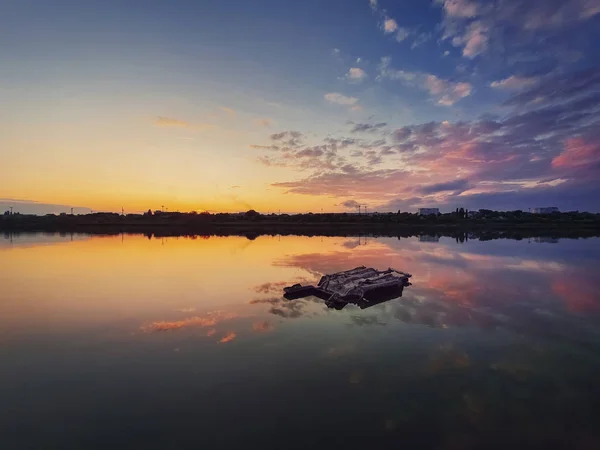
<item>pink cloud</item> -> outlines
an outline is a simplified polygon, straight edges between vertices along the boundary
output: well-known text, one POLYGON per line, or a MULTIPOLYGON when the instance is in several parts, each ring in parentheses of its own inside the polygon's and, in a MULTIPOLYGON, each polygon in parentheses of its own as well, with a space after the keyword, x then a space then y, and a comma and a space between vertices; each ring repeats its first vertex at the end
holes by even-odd
POLYGON ((575 277, 559 277, 551 285, 553 292, 562 298, 567 309, 574 312, 579 313, 600 312, 600 289, 598 285, 591 282, 591 280, 579 276, 575 277))
MULTIPOLYGON (((368 201, 375 208, 406 209, 434 204, 481 204, 487 199, 497 202, 525 198, 536 199, 551 191, 565 199, 585 181, 597 179, 600 166, 600 140, 597 135, 599 71, 590 69, 570 76, 546 77, 508 100, 507 105, 527 103, 530 98, 542 95, 558 101, 551 106, 535 104, 528 108, 516 108, 502 119, 432 122, 403 126, 390 133, 390 124, 350 123, 347 131, 370 130, 373 137, 366 138, 364 131, 359 138, 327 137, 318 145, 300 144, 292 149, 283 147, 262 161, 266 164, 294 168, 311 172, 272 185, 289 193, 368 201)), ((390 59, 381 60, 380 76, 399 81, 407 86, 425 90, 437 103, 449 105, 471 94, 471 83, 446 80, 432 74, 404 72, 390 68, 390 59)), ((496 82, 506 89, 529 83, 514 76, 496 82)))
POLYGON ((513 75, 509 77, 501 80, 494 81, 490 85, 490 87, 498 89, 509 90, 518 90, 530 87, 534 85, 539 81, 539 77, 526 77, 513 75))
POLYGON ((489 28, 480 21, 475 21, 468 26, 465 32, 462 36, 457 36, 452 40, 453 45, 457 46, 464 45, 463 52, 463 56, 467 57, 471 59, 486 51, 488 46, 488 36, 489 28))
POLYGON ((425 79, 425 86, 431 94, 436 95, 440 94, 446 90, 448 84, 446 81, 439 78, 434 75, 428 75, 425 79))
POLYGON ((393 80, 397 80, 409 86, 414 86, 426 91, 433 97, 437 98, 439 105, 450 106, 461 99, 470 95, 472 91, 472 85, 467 82, 454 82, 440 78, 433 74, 405 71, 391 68, 391 58, 387 57, 381 59, 379 67, 379 77, 393 80))
POLYGON ((443 7, 446 14, 451 17, 460 18, 468 18, 475 17, 478 13, 478 6, 476 3, 465 0, 444 0, 443 3, 443 7))
POLYGON ((390 18, 386 18, 383 24, 383 29, 386 34, 395 32, 398 28, 397 22, 394 19, 390 18))
POLYGON ((559 155, 552 160, 552 166, 556 168, 562 167, 569 168, 577 167, 594 163, 600 162, 600 143, 590 143, 580 138, 571 138, 566 141, 565 146, 565 150, 559 155))

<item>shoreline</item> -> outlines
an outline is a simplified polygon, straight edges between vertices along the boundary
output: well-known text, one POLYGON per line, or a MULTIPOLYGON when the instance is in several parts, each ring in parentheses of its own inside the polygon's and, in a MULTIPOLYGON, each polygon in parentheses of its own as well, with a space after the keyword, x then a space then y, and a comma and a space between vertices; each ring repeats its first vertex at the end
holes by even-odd
POLYGON ((469 238, 516 238, 551 237, 555 238, 568 237, 600 237, 600 226, 595 224, 559 223, 554 224, 522 223, 517 224, 499 223, 476 223, 472 222, 449 224, 365 223, 331 222, 313 223, 288 223, 261 221, 257 222, 246 221, 240 222, 217 222, 186 224, 162 222, 158 223, 77 223, 68 221, 48 223, 42 221, 34 223, 9 223, 0 224, 0 233, 11 234, 38 232, 94 234, 102 235, 129 234, 139 234, 159 236, 183 236, 206 235, 222 236, 235 235, 251 236, 270 235, 341 236, 355 236, 364 235, 398 237, 423 236, 441 236, 469 238))

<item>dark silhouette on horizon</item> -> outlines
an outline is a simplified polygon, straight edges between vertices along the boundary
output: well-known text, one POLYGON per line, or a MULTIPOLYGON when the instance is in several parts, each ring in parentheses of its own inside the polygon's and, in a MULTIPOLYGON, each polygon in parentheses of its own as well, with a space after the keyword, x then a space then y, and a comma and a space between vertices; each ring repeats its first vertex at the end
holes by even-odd
POLYGON ((292 234, 341 236, 348 235, 422 236, 430 236, 432 241, 441 236, 452 236, 461 241, 474 237, 483 239, 487 236, 523 238, 532 237, 546 237, 551 238, 600 236, 600 214, 573 211, 563 213, 537 214, 521 211, 495 211, 483 209, 475 212, 459 208, 453 212, 442 214, 421 215, 409 212, 356 214, 346 213, 262 214, 254 210, 241 213, 187 213, 150 210, 143 214, 96 213, 77 215, 63 213, 59 215, 51 214, 40 216, 7 212, 0 216, 0 230, 13 232, 24 231, 80 232, 104 234, 127 233, 140 233, 166 236, 171 235, 224 235, 241 234, 253 239, 261 234, 280 235, 292 234))

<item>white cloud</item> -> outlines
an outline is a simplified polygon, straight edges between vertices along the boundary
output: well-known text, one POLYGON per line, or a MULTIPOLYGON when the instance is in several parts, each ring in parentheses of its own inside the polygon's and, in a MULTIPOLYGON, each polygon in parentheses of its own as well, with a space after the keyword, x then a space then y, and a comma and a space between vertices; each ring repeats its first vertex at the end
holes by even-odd
POLYGON ((520 89, 532 86, 540 80, 536 77, 523 77, 514 75, 509 77, 502 80, 498 80, 490 83, 490 87, 498 89, 509 90, 520 90, 520 89))
POLYGON ((398 28, 398 24, 397 23, 394 19, 390 18, 386 18, 383 24, 383 29, 385 34, 386 33, 387 34, 395 32, 398 28))
POLYGON ((443 54, 444 57, 446 57, 450 55, 450 52, 449 51, 445 51, 443 54))
POLYGON ((379 66, 379 78, 387 78, 393 80, 398 80, 406 82, 412 82, 416 78, 418 74, 414 72, 406 71, 402 70, 398 70, 390 68, 391 58, 389 57, 383 57, 379 66))
POLYGON ((406 28, 402 27, 399 27, 397 31, 396 38, 397 42, 402 42, 406 39, 412 34, 410 30, 406 28))
POLYGON ((378 7, 378 3, 377 0, 369 0, 369 3, 372 10, 376 11, 378 7))
POLYGON ((363 81, 367 76, 366 72, 363 69, 359 68, 350 68, 347 74, 346 73, 346 77, 349 81, 357 83, 363 81))
POLYGON ((324 98, 328 101, 335 104, 351 106, 356 104, 359 100, 355 97, 349 97, 342 94, 334 92, 335 93, 329 93, 325 94, 324 98))
POLYGON ((420 33, 415 39, 411 45, 411 49, 414 49, 422 45, 431 39, 433 35, 430 33, 420 33))

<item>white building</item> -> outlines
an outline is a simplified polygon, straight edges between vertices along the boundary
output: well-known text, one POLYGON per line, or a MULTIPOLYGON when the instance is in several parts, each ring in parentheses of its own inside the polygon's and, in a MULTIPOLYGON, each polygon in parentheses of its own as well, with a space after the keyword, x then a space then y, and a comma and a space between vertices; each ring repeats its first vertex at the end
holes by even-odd
POLYGON ((534 208, 532 211, 533 214, 549 214, 557 212, 560 212, 558 208, 556 207, 537 207, 539 208, 534 208))
POLYGON ((423 216, 428 215, 437 215, 440 213, 439 208, 419 208, 418 210, 418 214, 423 216))

